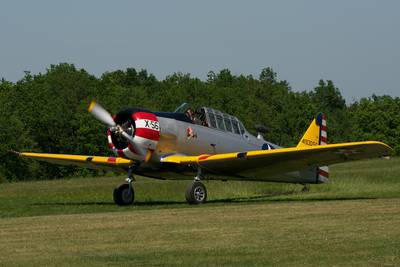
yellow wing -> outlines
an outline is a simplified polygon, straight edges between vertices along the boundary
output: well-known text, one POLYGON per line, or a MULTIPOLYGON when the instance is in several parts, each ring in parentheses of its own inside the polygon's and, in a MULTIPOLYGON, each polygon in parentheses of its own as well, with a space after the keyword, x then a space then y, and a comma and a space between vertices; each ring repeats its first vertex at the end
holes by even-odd
POLYGON ((103 169, 122 170, 123 167, 128 167, 132 165, 134 161, 118 157, 113 157, 91 156, 79 155, 57 154, 38 153, 22 152, 15 152, 22 157, 31 158, 42 161, 64 165, 73 165, 81 167, 85 167, 95 169, 103 169))
POLYGON ((383 143, 374 141, 368 141, 366 142, 357 142, 333 144, 321 146, 295 147, 270 150, 262 150, 211 155, 185 156, 174 155, 163 158, 162 162, 172 163, 185 165, 189 164, 193 165, 197 165, 206 170, 213 173, 255 178, 260 177, 265 177, 281 173, 304 170, 320 166, 329 165, 342 162, 384 156, 389 155, 392 149, 387 145, 383 143))

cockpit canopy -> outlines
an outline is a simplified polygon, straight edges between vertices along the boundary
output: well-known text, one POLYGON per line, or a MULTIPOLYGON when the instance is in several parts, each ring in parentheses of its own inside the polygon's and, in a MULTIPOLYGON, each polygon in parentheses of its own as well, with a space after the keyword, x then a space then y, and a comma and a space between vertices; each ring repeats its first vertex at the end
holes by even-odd
POLYGON ((240 120, 236 117, 222 112, 218 110, 206 107, 202 107, 195 111, 192 109, 188 103, 182 103, 174 112, 174 114, 185 114, 186 118, 193 123, 216 129, 224 131, 242 135, 246 132, 246 130, 240 120))
POLYGON ((201 107, 196 113, 195 111, 193 122, 212 128, 217 129, 224 131, 242 135, 246 131, 243 125, 238 119, 237 117, 224 113, 218 110, 206 107, 201 107))

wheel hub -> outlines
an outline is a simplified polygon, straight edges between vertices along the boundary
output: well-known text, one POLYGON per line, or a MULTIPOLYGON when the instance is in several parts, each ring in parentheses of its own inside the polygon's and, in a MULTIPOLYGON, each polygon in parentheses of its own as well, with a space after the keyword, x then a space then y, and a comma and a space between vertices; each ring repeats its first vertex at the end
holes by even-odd
POLYGON ((131 190, 128 189, 130 188, 125 188, 127 189, 124 189, 121 195, 122 195, 122 198, 125 203, 129 203, 130 202, 132 198, 132 194, 131 190))
POLYGON ((194 196, 196 200, 200 202, 204 200, 205 194, 205 192, 201 186, 199 186, 194 189, 194 196))

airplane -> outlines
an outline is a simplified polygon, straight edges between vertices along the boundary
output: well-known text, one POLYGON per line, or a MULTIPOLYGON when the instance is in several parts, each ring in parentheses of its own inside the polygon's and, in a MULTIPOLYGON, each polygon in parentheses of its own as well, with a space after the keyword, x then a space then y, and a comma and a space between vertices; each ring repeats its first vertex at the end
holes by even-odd
POLYGON ((122 206, 133 204, 135 195, 133 183, 135 175, 158 179, 192 180, 185 193, 186 201, 190 204, 198 204, 205 203, 207 199, 207 190, 202 181, 206 179, 219 180, 240 180, 294 183, 305 185, 303 189, 307 191, 309 185, 329 182, 329 170, 327 166, 338 163, 369 158, 388 156, 392 150, 388 145, 377 141, 352 142, 333 144, 327 144, 327 131, 326 116, 321 113, 315 117, 296 147, 284 148, 265 140, 260 132, 257 137, 249 133, 238 118, 212 108, 202 107, 195 111, 185 103, 172 112, 154 112, 140 108, 125 108, 113 116, 100 105, 93 101, 87 110, 108 127, 107 134, 108 146, 116 155, 112 157, 20 152, 16 152, 19 156, 59 164, 118 171, 127 174, 126 181, 114 189, 113 196, 115 204, 122 206))

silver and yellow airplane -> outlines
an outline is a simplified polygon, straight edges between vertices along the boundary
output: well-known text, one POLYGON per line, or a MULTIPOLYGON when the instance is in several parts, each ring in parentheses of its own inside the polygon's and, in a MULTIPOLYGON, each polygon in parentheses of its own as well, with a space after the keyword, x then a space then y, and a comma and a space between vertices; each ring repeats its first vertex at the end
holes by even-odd
POLYGON ((328 165, 349 161, 390 155, 391 148, 384 143, 373 141, 327 144, 326 117, 320 113, 312 122, 296 147, 284 148, 267 141, 260 134, 256 137, 249 133, 238 118, 210 108, 203 107, 195 111, 183 104, 174 112, 156 112, 135 108, 123 110, 112 116, 97 103, 92 102, 88 110, 98 119, 108 126, 108 146, 115 153, 116 157, 51 154, 23 152, 17 154, 21 156, 63 165, 74 165, 91 168, 109 169, 126 172, 128 177, 126 182, 115 188, 113 196, 116 205, 131 205, 134 200, 134 174, 157 179, 188 179, 193 180, 186 192, 186 201, 191 204, 205 203, 207 196, 207 190, 201 181, 205 179, 226 180, 240 180, 297 183, 305 185, 323 183, 327 182, 329 177, 328 165))

